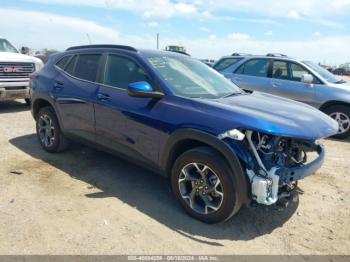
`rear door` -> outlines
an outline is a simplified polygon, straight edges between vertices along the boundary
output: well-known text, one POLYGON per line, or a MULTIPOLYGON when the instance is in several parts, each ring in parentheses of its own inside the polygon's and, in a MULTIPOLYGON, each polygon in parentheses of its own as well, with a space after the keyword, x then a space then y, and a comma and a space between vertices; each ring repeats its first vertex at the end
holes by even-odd
POLYGON ((315 84, 318 84, 318 79, 314 76, 314 84, 308 84, 301 82, 302 76, 305 74, 313 74, 300 64, 291 61, 283 60, 274 60, 273 62, 271 78, 271 87, 274 94, 295 100, 312 105, 314 105, 315 95, 315 84))
POLYGON ((231 80, 241 88, 245 90, 252 91, 259 91, 268 93, 272 93, 271 89, 270 80, 268 78, 270 70, 270 59, 258 58, 253 58, 243 63, 234 73, 231 77, 231 80))
POLYGON ((61 119, 62 127, 66 133, 80 137, 91 141, 95 141, 95 127, 94 106, 94 102, 99 85, 96 81, 100 68, 102 55, 94 53, 76 55, 61 69, 59 62, 56 66, 60 72, 55 79, 52 91, 61 119))

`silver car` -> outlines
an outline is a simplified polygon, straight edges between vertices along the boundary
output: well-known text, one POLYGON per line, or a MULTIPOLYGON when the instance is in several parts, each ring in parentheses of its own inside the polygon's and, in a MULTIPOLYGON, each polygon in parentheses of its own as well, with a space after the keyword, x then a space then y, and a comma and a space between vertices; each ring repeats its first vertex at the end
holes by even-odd
POLYGON ((236 84, 241 88, 247 91, 260 91, 296 100, 310 105, 317 108, 327 114, 338 122, 339 126, 338 134, 333 137, 342 139, 350 136, 350 85, 346 81, 338 79, 335 75, 310 61, 299 61, 281 54, 268 54, 265 56, 257 56, 234 53, 230 56, 226 56, 220 59, 213 67, 236 84))

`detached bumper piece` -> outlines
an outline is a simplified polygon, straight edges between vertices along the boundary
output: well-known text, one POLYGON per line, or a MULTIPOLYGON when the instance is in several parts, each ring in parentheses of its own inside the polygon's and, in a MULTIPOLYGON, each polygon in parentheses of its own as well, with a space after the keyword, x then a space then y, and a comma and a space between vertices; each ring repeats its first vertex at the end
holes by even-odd
POLYGON ((290 168, 285 168, 283 167, 278 169, 276 173, 280 178, 280 183, 287 184, 291 182, 297 181, 315 173, 322 165, 324 161, 325 155, 325 150, 323 145, 318 145, 317 150, 318 156, 316 159, 309 163, 305 164, 300 164, 301 166, 294 167, 290 168))

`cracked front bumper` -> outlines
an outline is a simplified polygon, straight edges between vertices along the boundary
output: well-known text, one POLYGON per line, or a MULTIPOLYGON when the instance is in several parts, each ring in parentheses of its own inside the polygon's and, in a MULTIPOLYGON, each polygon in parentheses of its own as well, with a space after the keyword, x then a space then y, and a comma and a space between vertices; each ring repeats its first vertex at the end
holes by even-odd
POLYGON ((325 157, 325 150, 323 145, 318 145, 316 151, 318 153, 318 157, 309 163, 297 167, 291 168, 282 168, 278 169, 276 173, 280 178, 280 182, 283 183, 288 183, 302 179, 306 177, 315 173, 322 165, 324 161, 325 157))

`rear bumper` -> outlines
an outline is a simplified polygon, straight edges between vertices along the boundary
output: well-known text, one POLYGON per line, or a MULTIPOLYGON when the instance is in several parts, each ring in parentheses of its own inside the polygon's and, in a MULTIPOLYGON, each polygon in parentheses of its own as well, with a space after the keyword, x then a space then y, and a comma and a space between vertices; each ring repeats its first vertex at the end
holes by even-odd
POLYGON ((318 157, 316 159, 309 163, 304 165, 293 168, 282 168, 278 169, 276 173, 280 176, 280 182, 288 183, 294 181, 296 181, 313 174, 321 167, 324 161, 325 157, 325 150, 323 145, 318 145, 317 148, 318 157))
POLYGON ((0 82, 0 101, 8 100, 21 99, 25 99, 30 97, 29 88, 29 82, 27 81, 23 81, 19 82, 0 82))

